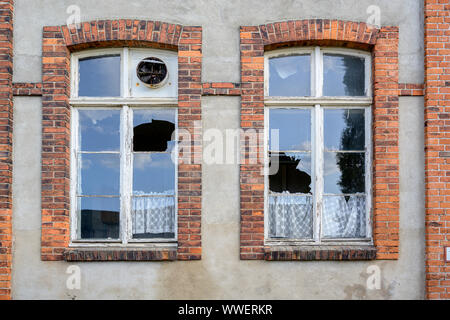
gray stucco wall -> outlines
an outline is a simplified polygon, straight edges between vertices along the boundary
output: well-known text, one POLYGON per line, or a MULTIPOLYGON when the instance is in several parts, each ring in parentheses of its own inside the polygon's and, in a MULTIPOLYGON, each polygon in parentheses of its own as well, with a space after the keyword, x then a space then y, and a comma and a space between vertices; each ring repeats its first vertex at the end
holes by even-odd
MULTIPOLYGON (((423 144, 423 97, 400 98, 400 259, 396 261, 346 262, 275 262, 239 260, 239 165, 203 165, 203 212, 202 216, 203 256, 202 261, 174 262, 137 262, 77 263, 81 270, 81 290, 66 290, 66 268, 71 264, 64 262, 40 262, 40 204, 41 98, 15 97, 14 107, 13 227, 14 231, 13 266, 13 299, 114 298, 181 299, 256 299, 263 298, 282 299, 343 298, 364 299, 420 299, 424 297, 424 167, 423 144), (377 265, 381 269, 382 285, 380 290, 366 289, 367 269, 369 265, 377 265)), ((14 82, 41 82, 41 34, 43 25, 64 25, 67 18, 66 9, 69 5, 79 5, 83 21, 96 19, 137 18, 203 26, 203 81, 239 81, 239 26, 260 24, 272 21, 311 18, 333 18, 366 22, 368 6, 375 4, 381 8, 381 25, 400 25, 400 82, 423 83, 423 40, 421 0, 328 0, 218 1, 187 1, 157 0, 99 1, 16 0, 14 39, 14 82)), ((239 97, 202 97, 203 129, 216 128, 222 130, 239 128, 239 97)))

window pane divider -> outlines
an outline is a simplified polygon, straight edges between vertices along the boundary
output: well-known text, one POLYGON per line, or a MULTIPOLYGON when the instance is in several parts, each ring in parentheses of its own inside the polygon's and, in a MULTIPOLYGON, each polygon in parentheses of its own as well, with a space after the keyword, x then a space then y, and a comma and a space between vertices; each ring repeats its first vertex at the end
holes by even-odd
POLYGON ((314 225, 313 232, 314 241, 319 242, 321 238, 322 207, 323 203, 322 199, 323 183, 323 113, 321 108, 318 103, 314 108, 314 114, 313 118, 314 124, 314 160, 313 159, 314 167, 314 217, 313 221, 314 225))
POLYGON ((171 194, 173 195, 132 195, 133 198, 141 198, 156 197, 175 197, 175 195, 171 194))
POLYGON ((365 172, 366 206, 366 237, 372 239, 372 108, 365 108, 365 147, 366 151, 365 156, 365 172))
POLYGON ((72 227, 70 228, 71 232, 71 239, 78 239, 81 234, 81 230, 79 230, 78 221, 81 219, 78 215, 78 201, 77 197, 78 191, 78 177, 80 176, 77 152, 78 148, 79 139, 78 138, 79 127, 78 114, 78 110, 72 107, 71 112, 71 159, 70 163, 71 177, 70 181, 71 199, 71 208, 70 223, 72 227))
POLYGON ((269 195, 269 196, 284 197, 313 197, 313 195, 311 194, 290 194, 276 193, 272 193, 270 190, 269 195))
POLYGON ((324 193, 321 195, 326 196, 364 196, 367 194, 363 193, 359 192, 360 193, 354 193, 348 194, 342 193, 344 194, 332 193, 324 193))
POLYGON ((167 106, 177 107, 178 101, 176 97, 172 98, 147 97, 139 98, 130 98, 114 97, 96 98, 88 97, 84 98, 80 97, 78 98, 73 98, 69 101, 71 105, 77 107, 89 107, 102 106, 109 107, 113 106, 122 107, 123 105, 134 106, 156 107, 167 106))
POLYGON ((77 197, 86 197, 86 198, 90 197, 94 197, 111 198, 118 198, 121 196, 119 195, 77 195, 77 197))
POLYGON ((312 151, 310 150, 306 151, 308 150, 269 150, 269 153, 312 153, 312 151))
POLYGON ((325 106, 365 106, 369 106, 373 103, 373 99, 369 97, 329 97, 331 98, 323 97, 276 97, 272 96, 268 97, 266 96, 264 100, 266 106, 312 106, 318 104, 325 106))
POLYGON ((120 151, 78 151, 78 154, 120 154, 120 151))
POLYGON ((122 243, 125 244, 128 242, 129 236, 129 230, 131 222, 129 215, 131 201, 130 198, 130 153, 129 148, 130 142, 130 137, 129 118, 132 118, 129 107, 126 105, 124 105, 122 110, 121 129, 121 173, 122 171, 120 184, 121 186, 121 201, 120 224, 120 232, 122 243))
POLYGON ((324 150, 324 152, 335 153, 364 153, 367 151, 365 150, 344 150, 346 151, 342 150, 324 150))

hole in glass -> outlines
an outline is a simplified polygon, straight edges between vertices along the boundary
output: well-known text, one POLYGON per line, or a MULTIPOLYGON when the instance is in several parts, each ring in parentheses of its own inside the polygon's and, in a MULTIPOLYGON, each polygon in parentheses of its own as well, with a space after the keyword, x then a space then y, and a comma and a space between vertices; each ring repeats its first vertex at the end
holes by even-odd
POLYGON ((274 157, 278 157, 279 165, 278 171, 273 175, 269 175, 269 185, 270 191, 280 193, 296 193, 311 194, 311 158, 310 154, 304 153, 271 153, 269 155, 271 159, 271 162, 274 161, 274 157))
POLYGON ((138 152, 163 152, 168 150, 170 146, 169 142, 172 142, 172 135, 175 129, 175 112, 170 110, 166 111, 140 110, 142 111, 134 111, 133 147, 133 151, 138 152))

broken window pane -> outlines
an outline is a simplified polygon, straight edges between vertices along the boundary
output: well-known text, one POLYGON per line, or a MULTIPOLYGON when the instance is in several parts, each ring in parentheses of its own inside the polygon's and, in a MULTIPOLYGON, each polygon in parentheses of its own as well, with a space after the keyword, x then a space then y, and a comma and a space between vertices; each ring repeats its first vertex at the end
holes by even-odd
POLYGON ((133 151, 148 152, 160 152, 169 151, 174 146, 174 142, 172 140, 172 135, 175 129, 175 110, 134 110, 133 127, 134 125, 133 136, 133 151))
POLYGON ((109 56, 103 56, 87 58, 79 60, 79 89, 78 96, 83 97, 115 97, 120 96, 120 72, 121 68, 120 63, 120 55, 111 55, 109 56))
POLYGON ((81 167, 80 187, 79 191, 81 195, 119 195, 120 177, 120 158, 119 154, 100 154, 96 153, 94 154, 81 154, 81 167))
POLYGON ((132 203, 133 239, 159 238, 174 238, 175 234, 175 201, 174 197, 133 197, 132 203))
POLYGON ((269 237, 272 238, 308 239, 312 239, 313 229, 312 217, 313 207, 313 200, 311 196, 286 196, 269 196, 269 237))
POLYGON ((133 157, 133 195, 154 195, 158 194, 171 195, 175 194, 175 165, 171 158, 171 153, 135 153, 133 157))
POLYGON ((277 162, 279 167, 277 172, 273 175, 269 175, 269 185, 270 191, 278 193, 299 193, 310 194, 312 193, 311 184, 311 155, 308 153, 272 153, 269 154, 271 160, 270 165, 271 168, 276 168, 277 162))
POLYGON ((119 239, 119 231, 120 201, 118 197, 113 197, 109 198, 103 197, 83 197, 78 198, 79 202, 80 231, 81 239, 119 239))
POLYGON ((326 238, 362 238, 366 237, 366 205, 365 196, 359 196, 354 195, 350 196, 324 196, 322 220, 322 236, 326 238))
POLYGON ((79 133, 80 147, 81 151, 120 151, 120 110, 86 110, 78 109, 79 119, 79 133))
POLYGON ((365 193, 365 153, 324 152, 324 192, 328 194, 340 194, 365 193))
POLYGON ((310 55, 291 55, 293 56, 288 56, 273 58, 269 59, 269 96, 310 96, 310 83, 311 61, 310 55))
POLYGON ((270 130, 269 135, 269 145, 271 151, 311 151, 311 111, 304 109, 271 109, 269 115, 270 130), (276 131, 273 130, 278 130, 278 140, 276 140, 276 131))
POLYGON ((324 109, 324 142, 325 150, 358 151, 365 151, 365 110, 359 109, 324 109))
POLYGON ((323 96, 365 96, 365 59, 360 57, 336 54, 324 54, 323 59, 324 76, 323 77, 323 96))

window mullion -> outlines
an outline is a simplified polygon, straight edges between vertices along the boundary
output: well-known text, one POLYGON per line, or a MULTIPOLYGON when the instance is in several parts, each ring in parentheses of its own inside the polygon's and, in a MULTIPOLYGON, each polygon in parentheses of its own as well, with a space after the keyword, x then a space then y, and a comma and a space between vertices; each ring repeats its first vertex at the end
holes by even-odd
POLYGON ((320 48, 321 47, 315 47, 314 54, 314 84, 314 96, 317 97, 321 97, 322 95, 323 74, 322 69, 323 71, 322 62, 322 54, 320 48))
POLYGON ((79 76, 78 67, 78 57, 75 57, 73 54, 71 57, 71 63, 72 67, 71 72, 71 90, 70 94, 71 98, 78 97, 79 76))
POLYGON ((78 138, 79 131, 78 115, 78 111, 76 108, 72 108, 71 121, 71 174, 71 208, 72 212, 71 217, 71 239, 74 240, 79 238, 79 220, 80 218, 78 214, 78 196, 79 185, 78 180, 80 175, 79 172, 80 168, 78 158, 78 151, 79 147, 78 138))
POLYGON ((120 174, 120 198, 121 204, 120 219, 120 223, 121 239, 123 244, 127 244, 129 239, 128 225, 129 221, 128 217, 130 210, 129 182, 130 178, 129 159, 130 158, 129 151, 129 127, 128 123, 130 115, 129 106, 124 105, 122 109, 121 118, 121 139, 120 174))
POLYGON ((365 109, 365 146, 366 150, 365 155, 365 171, 366 205, 366 238, 372 238, 372 221, 371 217, 372 201, 372 142, 372 127, 371 129, 372 120, 371 107, 365 109))
POLYGON ((323 114, 321 106, 317 104, 314 108, 314 157, 315 183, 314 220, 314 242, 320 242, 321 226, 322 217, 323 197, 323 114))
POLYGON ((121 96, 125 98, 129 97, 130 95, 129 82, 130 84, 129 77, 129 51, 127 47, 125 47, 124 49, 123 47, 122 58, 122 70, 121 83, 122 89, 121 96))

